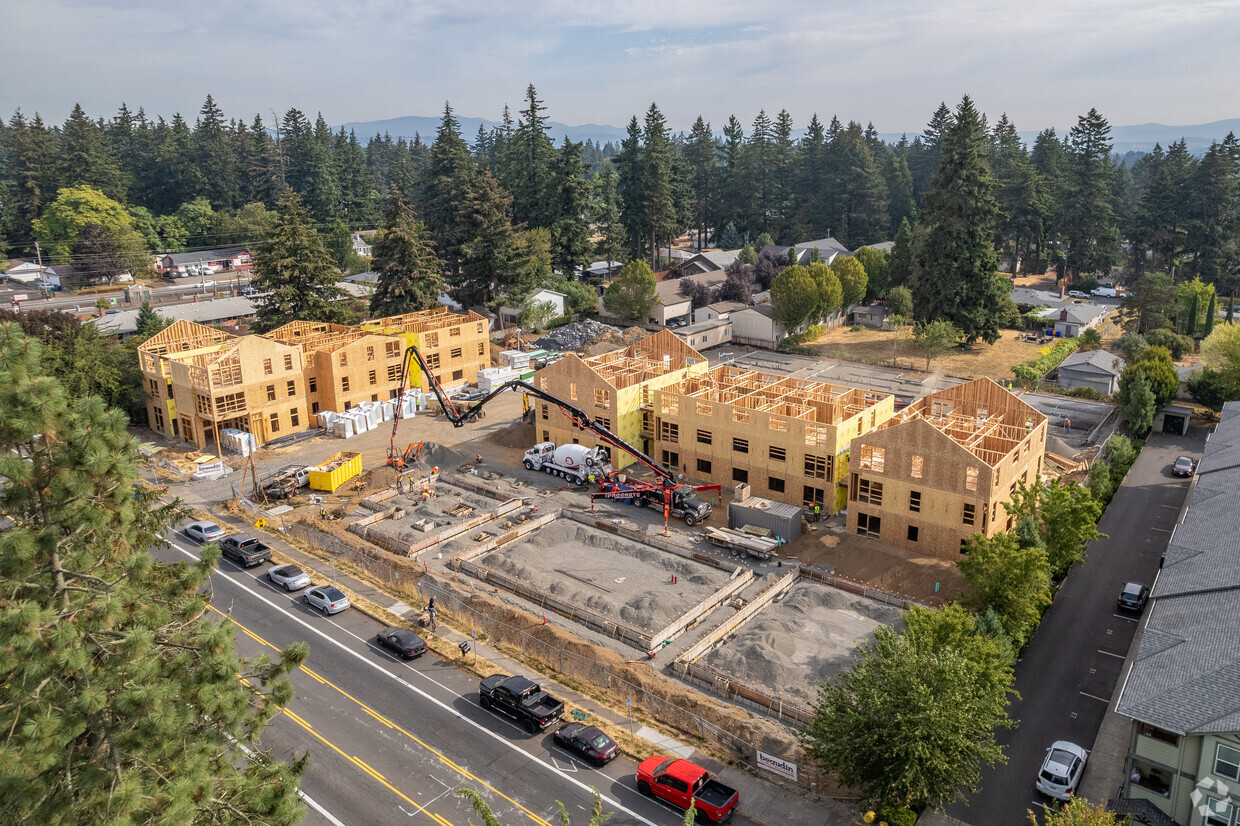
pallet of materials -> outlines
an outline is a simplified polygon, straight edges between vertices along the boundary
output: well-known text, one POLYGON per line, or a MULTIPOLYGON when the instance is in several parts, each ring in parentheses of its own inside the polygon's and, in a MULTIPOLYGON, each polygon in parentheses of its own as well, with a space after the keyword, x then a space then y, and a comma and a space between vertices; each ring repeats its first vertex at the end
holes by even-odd
POLYGON ((703 533, 707 540, 713 544, 733 550, 740 551, 755 559, 766 560, 771 558, 781 543, 777 538, 756 536, 738 530, 710 527, 703 527, 703 533))

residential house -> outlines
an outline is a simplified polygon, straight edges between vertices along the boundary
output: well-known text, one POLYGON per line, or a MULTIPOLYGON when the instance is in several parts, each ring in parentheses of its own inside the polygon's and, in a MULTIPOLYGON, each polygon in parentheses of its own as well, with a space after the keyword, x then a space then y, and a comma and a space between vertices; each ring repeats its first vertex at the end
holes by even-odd
POLYGON ((733 330, 731 322, 723 317, 714 319, 702 321, 683 327, 675 329, 674 333, 691 347, 700 351, 724 344, 731 343, 733 330))
POLYGON ((884 328, 886 324, 886 308, 881 303, 855 305, 850 315, 853 323, 879 328, 884 328))
POLYGON ((731 312, 743 309, 749 305, 734 301, 720 301, 699 308, 693 311, 693 320, 695 324, 713 320, 723 320, 728 318, 731 312))
POLYGON ((177 253, 171 253, 155 256, 155 267, 161 271, 179 267, 183 267, 209 265, 218 269, 246 268, 252 265, 252 257, 247 249, 239 247, 232 247, 177 253))
POLYGON ((1219 424, 1210 436, 1190 487, 1186 506, 1174 528, 1146 606, 1131 665, 1121 681, 1115 712, 1133 721, 1121 797, 1111 802, 1117 811, 1138 815, 1144 822, 1184 824, 1188 826, 1233 826, 1240 821, 1240 622, 1240 533, 1236 529, 1236 491, 1240 489, 1240 402, 1224 404, 1219 424))
MULTIPOLYGON (((806 265, 811 262, 813 255, 812 250, 817 249, 820 261, 829 264, 833 263, 837 257, 851 255, 850 251, 834 238, 828 237, 820 240, 800 242, 793 245, 796 250, 797 264, 806 265)), ((760 254, 769 252, 777 256, 787 256, 790 246, 768 245, 761 250, 760 254)))
POLYGON ((1056 385, 1066 388, 1088 387, 1106 395, 1114 394, 1118 389, 1119 378, 1125 366, 1123 357, 1104 350, 1086 352, 1077 352, 1068 356, 1060 365, 1056 385))
POLYGON ((805 331, 811 324, 807 321, 789 334, 775 319, 773 308, 770 304, 757 304, 743 309, 728 312, 728 320, 733 324, 733 339, 736 343, 771 349, 777 348, 780 342, 790 334, 798 334, 805 331))
MULTIPOLYGON (((526 306, 542 302, 550 302, 554 309, 552 317, 561 317, 566 315, 565 301, 568 295, 546 288, 541 288, 530 295, 526 302, 526 306)), ((513 325, 518 324, 523 307, 501 307, 499 315, 501 322, 506 325, 513 325)))
POLYGON ((361 257, 372 257, 372 246, 368 238, 359 233, 354 233, 351 238, 352 243, 355 254, 361 257))
POLYGON ((887 422, 894 412, 894 396, 724 365, 702 372, 694 372, 650 392, 650 405, 644 410, 643 439, 653 439, 654 457, 693 478, 728 486, 748 484, 756 495, 833 513, 844 501, 836 494, 837 482, 847 478, 847 451, 854 438, 887 422))
POLYGON ((1088 303, 1082 303, 1047 309, 1042 313, 1048 325, 1052 326, 1054 335, 1067 338, 1079 336, 1084 330, 1097 327, 1114 308, 1113 306, 1088 303))
POLYGON ((719 250, 706 250, 688 258, 680 265, 679 270, 682 275, 687 275, 725 270, 729 266, 739 257, 740 250, 723 251, 719 250))
MULTIPOLYGON (((708 369, 709 365, 705 357, 667 330, 661 330, 622 349, 586 358, 570 353, 536 372, 532 379, 539 388, 586 410, 598 418, 605 427, 648 454, 652 451, 653 435, 649 428, 652 393, 659 388, 708 369)), ((558 443, 581 443, 593 446, 608 446, 575 426, 568 417, 560 414, 553 404, 542 402, 537 405, 535 424, 539 440, 558 443)), ((612 448, 611 463, 621 469, 637 460, 612 448)))
MULTIPOLYGON (((241 321, 254 317, 256 313, 254 299, 242 296, 231 296, 212 300, 181 304, 164 305, 157 308, 158 315, 170 321, 183 320, 203 325, 238 326, 241 321)), ((136 333, 139 309, 127 309, 116 311, 110 311, 106 314, 89 320, 101 332, 124 339, 136 333)))
POLYGON ((956 561, 969 537, 979 533, 989 538, 1014 526, 1003 504, 1010 502, 1018 483, 1039 484, 1047 431, 1047 417, 989 378, 981 378, 924 396, 872 432, 856 437, 851 444, 847 531, 923 554, 956 561))
MULTIPOLYGON (((692 311, 692 302, 690 298, 683 296, 679 292, 682 284, 689 281, 705 284, 709 288, 716 289, 724 282, 725 276, 721 270, 688 275, 678 278, 668 277, 669 272, 655 273, 656 281, 657 302, 643 323, 665 326, 672 321, 689 322, 692 311)), ((600 316, 605 320, 620 323, 624 323, 607 310, 600 296, 599 307, 600 316)))
POLYGON ((41 280, 46 268, 34 262, 13 260, 9 262, 9 266, 0 276, 24 284, 33 284, 41 280))

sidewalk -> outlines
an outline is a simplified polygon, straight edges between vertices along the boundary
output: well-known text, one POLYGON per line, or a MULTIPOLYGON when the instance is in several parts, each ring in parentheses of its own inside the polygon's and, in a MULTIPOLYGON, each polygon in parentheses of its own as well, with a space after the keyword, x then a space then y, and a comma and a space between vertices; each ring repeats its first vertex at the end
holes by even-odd
MULTIPOLYGON (((715 774, 724 783, 738 789, 742 801, 741 810, 745 816, 766 826, 788 826, 792 824, 821 824, 825 826, 844 826, 861 822, 852 808, 838 801, 817 797, 803 797, 741 770, 720 763, 698 753, 692 759, 715 774)), ((389 594, 338 570, 333 571, 327 563, 292 546, 279 535, 255 530, 252 525, 231 514, 213 514, 213 518, 227 530, 259 535, 276 551, 321 578, 333 580, 351 595, 361 597, 404 617, 416 618, 421 606, 409 606, 389 594)), ((553 678, 541 675, 537 678, 558 696, 598 717, 621 727, 629 727, 628 717, 556 682, 553 678)), ((508 657, 485 643, 477 642, 442 623, 434 633, 456 646, 468 640, 477 655, 489 661, 504 671, 515 674, 528 671, 528 667, 508 657)), ((376 615, 355 604, 353 608, 385 625, 390 625, 390 618, 376 615)), ((425 629, 413 627, 420 634, 427 633, 425 629)))

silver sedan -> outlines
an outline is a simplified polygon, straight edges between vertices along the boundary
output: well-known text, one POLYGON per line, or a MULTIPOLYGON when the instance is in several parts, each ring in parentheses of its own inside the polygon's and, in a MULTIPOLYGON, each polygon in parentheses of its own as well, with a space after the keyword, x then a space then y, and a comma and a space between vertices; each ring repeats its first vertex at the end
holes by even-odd
POLYGON ((266 573, 271 584, 283 586, 289 592, 308 587, 311 583, 309 575, 296 565, 286 564, 273 567, 266 573))

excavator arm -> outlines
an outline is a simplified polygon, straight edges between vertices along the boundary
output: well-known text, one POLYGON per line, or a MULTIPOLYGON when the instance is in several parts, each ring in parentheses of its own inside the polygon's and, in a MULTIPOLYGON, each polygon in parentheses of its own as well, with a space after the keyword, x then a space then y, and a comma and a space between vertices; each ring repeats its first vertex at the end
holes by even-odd
MULTIPOLYGON (((677 483, 673 472, 605 427, 583 409, 521 379, 510 380, 491 391, 488 395, 463 410, 449 399, 417 348, 411 345, 407 349, 402 365, 400 395, 404 393, 412 364, 415 360, 427 378, 429 385, 445 414, 455 427, 462 427, 465 423, 476 421, 483 408, 495 397, 507 390, 519 390, 556 406, 581 430, 593 433, 600 441, 633 457, 653 471, 666 487, 675 487, 677 483)), ((395 456, 396 433, 401 419, 399 403, 394 420, 389 456, 395 456)))

